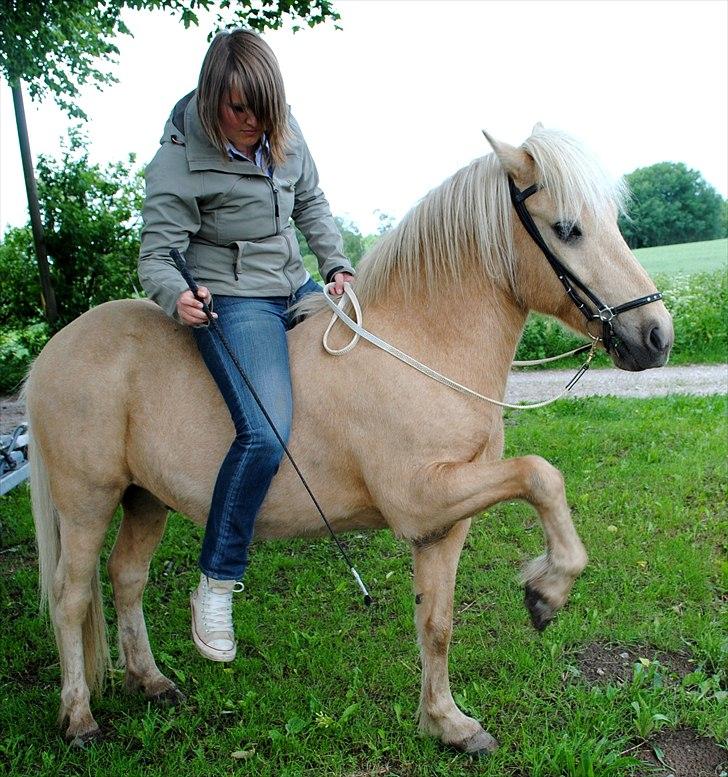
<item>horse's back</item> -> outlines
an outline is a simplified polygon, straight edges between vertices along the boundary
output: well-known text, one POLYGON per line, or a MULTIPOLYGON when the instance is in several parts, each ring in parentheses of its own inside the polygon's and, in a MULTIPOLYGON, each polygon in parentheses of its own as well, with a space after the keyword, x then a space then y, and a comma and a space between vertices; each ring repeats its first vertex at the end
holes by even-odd
POLYGON ((119 300, 103 304, 85 313, 56 334, 48 343, 34 362, 26 384, 26 401, 34 443, 39 446, 50 472, 61 469, 78 472, 87 481, 102 484, 118 483, 120 487, 134 479, 129 460, 129 430, 147 392, 157 394, 174 388, 169 378, 180 371, 180 365, 189 364, 197 355, 189 333, 166 316, 154 303, 144 300, 119 300))

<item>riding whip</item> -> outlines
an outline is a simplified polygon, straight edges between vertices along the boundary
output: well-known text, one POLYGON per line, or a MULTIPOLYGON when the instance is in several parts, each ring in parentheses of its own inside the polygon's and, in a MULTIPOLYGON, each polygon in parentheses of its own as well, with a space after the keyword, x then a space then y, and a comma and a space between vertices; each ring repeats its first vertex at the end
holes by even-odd
MULTIPOLYGON (((364 597, 364 603, 368 606, 372 604, 372 598, 344 548, 336 536, 320 505, 291 454, 285 442, 263 404, 260 398, 227 341, 205 301, 200 299, 209 325, 216 334, 227 352, 269 425, 315 506, 349 570, 353 576, 364 597)), ((169 254, 183 278, 186 282, 195 299, 199 299, 198 294, 198 286, 188 269, 184 258, 177 249, 172 249, 169 254)))

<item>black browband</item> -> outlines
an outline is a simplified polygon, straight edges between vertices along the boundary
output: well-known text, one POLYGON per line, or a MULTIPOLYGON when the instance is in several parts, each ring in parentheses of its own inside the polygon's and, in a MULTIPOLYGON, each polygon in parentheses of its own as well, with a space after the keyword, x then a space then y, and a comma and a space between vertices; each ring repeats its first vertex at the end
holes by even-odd
POLYGON ((612 321, 617 315, 627 311, 662 299, 662 294, 658 292, 636 299, 615 307, 608 306, 556 257, 547 245, 532 218, 524 203, 526 199, 536 193, 540 187, 536 183, 522 191, 518 189, 510 176, 508 178, 511 200, 523 226, 544 255, 571 299, 581 311, 588 322, 597 320, 602 322, 602 340, 608 352, 614 336, 612 321), (596 308, 595 313, 573 287, 583 292, 596 308))

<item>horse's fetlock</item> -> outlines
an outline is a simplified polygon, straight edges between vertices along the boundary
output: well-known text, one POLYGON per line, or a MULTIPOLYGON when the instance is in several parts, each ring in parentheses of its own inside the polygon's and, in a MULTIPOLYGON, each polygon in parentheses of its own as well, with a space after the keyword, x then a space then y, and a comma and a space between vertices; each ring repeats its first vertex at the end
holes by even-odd
POLYGON ((588 563, 588 555, 582 543, 580 541, 577 547, 574 548, 574 556, 571 560, 569 574, 574 578, 578 577, 584 570, 588 563))

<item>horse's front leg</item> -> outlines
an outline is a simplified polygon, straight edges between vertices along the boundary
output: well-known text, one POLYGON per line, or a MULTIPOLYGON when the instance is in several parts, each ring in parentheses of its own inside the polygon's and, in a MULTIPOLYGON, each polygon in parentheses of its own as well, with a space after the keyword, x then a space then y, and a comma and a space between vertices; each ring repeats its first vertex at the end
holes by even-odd
POLYGON ((470 519, 456 523, 443 537, 432 543, 413 543, 414 581, 416 608, 416 623, 421 654, 422 680, 419 713, 420 731, 439 737, 444 742, 466 752, 483 752, 495 750, 498 744, 482 727, 479 722, 463 714, 456 705, 450 691, 448 671, 448 652, 452 629, 453 594, 459 557, 470 525, 470 519))
POLYGON ((525 588, 525 602, 535 627, 541 631, 565 603, 575 580, 587 564, 587 554, 573 524, 566 499, 562 474, 540 456, 526 456, 507 460, 477 461, 460 464, 442 464, 429 468, 427 477, 423 478, 426 503, 439 507, 443 522, 456 520, 464 515, 473 515, 500 501, 523 498, 535 507, 541 519, 547 545, 547 552, 525 566, 522 578, 525 588))

